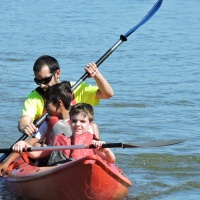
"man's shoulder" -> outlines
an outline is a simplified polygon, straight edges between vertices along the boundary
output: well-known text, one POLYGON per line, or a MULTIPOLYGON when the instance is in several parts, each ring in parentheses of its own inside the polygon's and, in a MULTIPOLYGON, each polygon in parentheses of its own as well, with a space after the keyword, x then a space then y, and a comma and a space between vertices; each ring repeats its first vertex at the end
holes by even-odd
POLYGON ((42 95, 35 89, 36 90, 31 91, 28 95, 26 99, 43 99, 42 95))
MULTIPOLYGON (((86 91, 93 90, 91 91, 95 90, 95 92, 98 88, 98 86, 94 86, 88 83, 84 82, 83 82, 75 89, 75 93, 79 91, 80 92, 84 93, 84 91, 86 91)), ((70 82, 71 84, 72 87, 75 83, 76 82, 70 82)))

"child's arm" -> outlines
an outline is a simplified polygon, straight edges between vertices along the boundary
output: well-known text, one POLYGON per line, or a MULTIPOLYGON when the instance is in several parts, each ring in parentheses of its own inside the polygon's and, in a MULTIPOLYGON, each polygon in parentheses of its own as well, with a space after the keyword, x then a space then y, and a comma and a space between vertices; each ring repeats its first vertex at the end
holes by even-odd
POLYGON ((92 125, 92 129, 94 134, 97 139, 100 139, 100 136, 99 129, 96 123, 93 123, 92 125))
MULTIPOLYGON (((36 159, 45 157, 49 155, 50 155, 51 151, 30 151, 32 152, 28 152, 28 154, 31 158, 36 159)), ((33 146, 28 143, 24 141, 20 141, 18 142, 13 146, 13 150, 16 152, 22 153, 24 148, 32 147, 33 146)))
POLYGON ((0 175, 3 175, 6 171, 11 163, 16 159, 19 157, 20 157, 20 153, 12 153, 5 162, 0 165, 0 175))
MULTIPOLYGON (((23 149, 26 148, 31 147, 33 146, 24 141, 20 141, 18 142, 15 144, 14 144, 12 148, 13 150, 14 151, 18 153, 23 153, 23 149)), ((36 158, 38 155, 37 156, 38 152, 28 152, 28 155, 32 158, 36 158)))
MULTIPOLYGON (((17 147, 15 148, 18 148, 18 152, 13 152, 8 158, 5 162, 0 165, 0 174, 2 174, 6 171, 8 167, 13 161, 21 156, 21 153, 23 148, 17 147)), ((37 138, 30 138, 25 142, 28 144, 32 146, 33 145, 39 141, 37 138)))
POLYGON ((102 144, 106 143, 103 141, 99 141, 93 140, 93 145, 97 147, 98 148, 94 149, 94 152, 98 155, 104 160, 110 163, 114 163, 116 159, 114 153, 108 148, 101 148, 102 144))
POLYGON ((33 146, 24 141, 20 141, 16 143, 15 143, 12 148, 14 152, 23 153, 23 149, 26 148, 31 147, 33 146))

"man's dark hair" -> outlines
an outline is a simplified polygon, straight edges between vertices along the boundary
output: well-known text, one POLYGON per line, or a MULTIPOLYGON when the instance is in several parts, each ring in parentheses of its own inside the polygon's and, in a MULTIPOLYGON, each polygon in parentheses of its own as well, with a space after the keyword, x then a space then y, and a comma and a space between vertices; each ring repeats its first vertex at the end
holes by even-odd
POLYGON ((33 71, 36 72, 36 73, 41 71, 42 67, 44 67, 46 65, 49 67, 50 71, 51 74, 55 72, 56 70, 60 69, 60 67, 58 61, 54 58, 48 55, 44 55, 40 57, 35 61, 33 68, 33 71))

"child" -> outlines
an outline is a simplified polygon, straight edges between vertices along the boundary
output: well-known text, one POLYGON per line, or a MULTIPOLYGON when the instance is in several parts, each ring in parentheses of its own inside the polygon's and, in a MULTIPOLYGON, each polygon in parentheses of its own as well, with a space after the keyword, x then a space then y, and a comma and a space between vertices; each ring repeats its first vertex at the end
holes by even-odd
MULTIPOLYGON (((104 160, 105 160, 110 163, 114 163, 115 161, 115 156, 113 152, 108 148, 101 148, 102 144, 106 143, 102 141, 92 140, 91 142, 91 136, 90 138, 91 132, 87 132, 94 122, 94 113, 93 108, 91 105, 84 103, 79 103, 70 107, 70 124, 72 132, 74 143, 81 144, 81 143, 84 139, 87 145, 92 143, 95 147, 98 147, 96 149, 92 149, 93 153, 98 155, 104 160)), ((75 158, 76 156, 81 157, 85 156, 83 152, 83 150, 73 150, 72 157, 74 153, 75 158)))
MULTIPOLYGON (((91 105, 84 103, 78 103, 78 104, 71 106, 70 109, 69 113, 70 117, 70 123, 72 134, 71 136, 67 136, 62 134, 59 134, 55 135, 54 140, 54 145, 62 146, 82 144, 92 144, 97 148, 93 149, 78 149, 70 150, 56 151, 52 151, 51 155, 48 162, 48 165, 54 165, 60 162, 60 163, 64 161, 69 161, 69 157, 71 159, 76 159, 84 157, 89 155, 93 155, 96 154, 109 163, 114 163, 115 161, 115 156, 112 151, 108 148, 101 148, 102 144, 106 143, 105 142, 96 140, 95 135, 88 131, 90 129, 94 122, 94 115, 93 108, 91 105)), ((40 152, 29 152, 29 155, 34 158, 36 158, 41 157, 41 156, 40 152)))

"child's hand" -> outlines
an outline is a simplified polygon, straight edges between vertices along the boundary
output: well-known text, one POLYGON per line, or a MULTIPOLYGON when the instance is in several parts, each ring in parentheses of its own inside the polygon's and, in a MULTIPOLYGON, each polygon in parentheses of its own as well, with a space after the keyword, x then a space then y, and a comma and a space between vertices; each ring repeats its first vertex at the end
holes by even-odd
POLYGON ((98 149, 100 149, 101 148, 104 143, 105 145, 105 142, 103 141, 92 140, 92 144, 98 149))
POLYGON ((6 172, 8 168, 9 165, 5 162, 6 163, 2 163, 0 166, 0 176, 3 176, 6 172))
POLYGON ((23 148, 30 147, 30 145, 29 145, 24 141, 21 141, 17 142, 17 143, 13 145, 12 150, 13 148, 13 151, 20 153, 24 152, 23 151, 23 148))
POLYGON ((114 163, 115 161, 115 156, 113 152, 108 148, 102 148, 102 145, 106 143, 104 141, 100 141, 92 140, 92 144, 97 148, 94 149, 94 153, 101 157, 104 161, 105 160, 110 163, 114 163))

